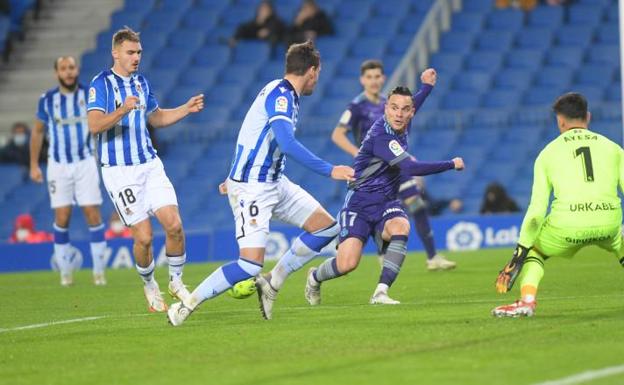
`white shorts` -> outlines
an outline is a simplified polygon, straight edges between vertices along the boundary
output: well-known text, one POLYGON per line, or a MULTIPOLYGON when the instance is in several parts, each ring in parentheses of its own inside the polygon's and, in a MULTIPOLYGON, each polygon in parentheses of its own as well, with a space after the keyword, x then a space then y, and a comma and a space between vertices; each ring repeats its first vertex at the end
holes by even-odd
POLYGON ((172 184, 165 173, 163 164, 158 157, 146 163, 137 165, 102 166, 102 177, 110 198, 111 198, 120 217, 126 226, 131 226, 146 219, 160 208, 171 205, 178 205, 176 194, 172 184))
POLYGON ((244 183, 236 182, 230 179, 227 180, 228 196, 235 220, 237 240, 240 248, 265 248, 269 231, 269 222, 273 218, 298 227, 302 227, 315 210, 322 205, 298 185, 291 182, 283 175, 278 182, 272 183, 262 183, 256 182, 244 183))
POLYGON ((48 160, 47 171, 47 182, 51 205, 53 209, 70 206, 77 204, 82 207, 95 205, 98 206, 102 204, 102 197, 100 189, 100 179, 95 157, 88 157, 85 159, 71 163, 58 163, 51 159, 48 160))

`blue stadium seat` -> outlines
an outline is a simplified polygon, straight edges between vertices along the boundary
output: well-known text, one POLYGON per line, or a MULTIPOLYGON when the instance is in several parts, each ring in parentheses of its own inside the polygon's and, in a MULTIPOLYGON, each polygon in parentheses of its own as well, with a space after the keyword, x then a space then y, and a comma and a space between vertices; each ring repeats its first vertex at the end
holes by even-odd
POLYGON ((247 21, 252 19, 254 16, 254 7, 237 7, 235 8, 231 8, 226 12, 222 14, 220 18, 220 22, 222 25, 234 28, 240 24, 247 21))
POLYGON ((168 11, 174 13, 182 13, 193 5, 193 0, 159 0, 159 9, 168 11))
POLYGON ((610 24, 613 24, 618 25, 619 15, 618 3, 614 2, 610 5, 610 6, 606 8, 604 14, 606 22, 610 24))
POLYGON ((370 13, 370 4, 355 0, 348 0, 339 4, 336 10, 336 17, 340 20, 352 20, 360 22, 367 18, 370 13))
POLYGON ((564 90, 566 92, 578 92, 584 95, 590 104, 597 103, 603 101, 605 94, 605 90, 603 87, 588 85, 573 85, 564 90))
MULTIPOLYGON (((478 127, 494 127, 498 128, 507 126, 510 120, 511 113, 513 112, 509 109, 504 109, 498 108, 496 109, 490 109, 480 110, 471 116, 470 121, 470 125, 478 127)), ((493 90, 489 92, 499 92, 497 90, 493 90)), ((486 96, 490 93, 488 92, 483 96, 486 96)))
POLYGON ((533 27, 538 27, 555 28, 563 23, 564 17, 564 7, 559 7, 542 5, 535 8, 535 9, 528 13, 528 17, 527 24, 533 27))
POLYGON ((522 90, 527 89, 530 85, 533 77, 533 73, 529 70, 511 69, 508 69, 501 71, 495 76, 494 81, 494 87, 497 89, 513 89, 522 90))
POLYGON ((553 34, 552 29, 540 27, 534 28, 526 28, 519 31, 518 32, 515 39, 515 46, 522 49, 546 50, 551 45, 553 38, 553 34))
POLYGON ((588 64, 579 68, 576 75, 575 82, 580 85, 589 85, 605 87, 613 83, 614 79, 615 68, 613 66, 609 65, 588 64))
POLYGON ((171 89, 166 96, 166 105, 168 106, 175 107, 183 104, 187 102, 189 98, 203 91, 196 86, 176 86, 171 89))
POLYGON ((222 84, 228 84, 242 86, 249 84, 255 77, 255 72, 246 65, 238 64, 230 64, 222 69, 217 78, 217 83, 222 84))
POLYGON ((324 95, 334 98, 341 98, 350 99, 361 92, 361 86, 356 78, 335 78, 325 87, 324 95))
POLYGON ((492 2, 489 0, 472 0, 470 1, 466 1, 463 5, 463 10, 471 12, 486 12, 492 9, 492 2))
POLYGON ((216 85, 205 92, 205 99, 207 103, 211 103, 216 106, 219 105, 232 105, 236 106, 241 100, 243 91, 239 86, 235 85, 216 85))
POLYGON ((437 70, 437 71, 450 73, 452 74, 458 72, 462 67, 463 60, 463 55, 452 51, 448 52, 439 52, 435 54, 431 57, 429 65, 437 70))
MULTIPOLYGON (((339 67, 338 65, 336 75, 343 77, 350 77, 355 78, 359 77, 360 73, 360 68, 361 64, 364 59, 362 58, 348 58, 341 61, 339 67)), ((327 79, 324 77, 325 73, 325 63, 322 63, 323 68, 321 72, 321 79, 327 79)))
POLYGON ((564 87, 570 84, 572 77, 572 72, 570 69, 553 66, 551 67, 543 67, 536 75, 535 80, 535 84, 539 86, 553 86, 564 87))
POLYGON ((151 31, 170 32, 176 28, 181 18, 181 14, 167 10, 154 10, 146 15, 143 22, 142 30, 141 32, 151 31))
POLYGON ((507 54, 505 62, 506 67, 512 69, 516 69, 535 70, 542 66, 543 62, 544 55, 542 50, 536 49, 511 49, 507 54))
POLYGON ((442 108, 454 110, 455 109, 464 109, 477 108, 480 104, 480 94, 474 92, 458 91, 451 91, 446 93, 442 101, 442 108))
POLYGON ((467 55, 465 61, 465 68, 469 70, 473 70, 486 71, 490 73, 497 71, 500 67, 503 61, 503 54, 499 52, 484 52, 476 51, 467 55))
POLYGON ((464 54, 468 52, 472 49, 475 40, 474 36, 460 32, 449 31, 442 36, 440 42, 440 52, 450 52, 458 54, 464 54))
POLYGON ((593 3, 592 5, 578 5, 569 7, 568 12, 568 21, 570 24, 583 25, 598 25, 602 15, 602 8, 593 3))
POLYGON ((179 85, 186 86, 195 86, 201 89, 206 89, 213 85, 216 79, 217 72, 214 68, 198 66, 191 66, 180 72, 177 80, 179 85))
POLYGON ((323 61, 327 59, 332 60, 341 60, 345 55, 348 49, 350 43, 349 39, 326 37, 319 37, 316 42, 316 46, 322 56, 323 61))
POLYGON ((484 91, 488 89, 492 81, 490 73, 485 73, 481 71, 464 71, 454 76, 452 88, 456 90, 467 91, 473 91, 480 92, 484 91))
POLYGON ((519 103, 521 99, 521 92, 514 90, 494 90, 485 94, 482 102, 482 106, 486 108, 506 108, 508 109, 516 107, 519 103))
POLYGON ((586 62, 596 64, 605 64, 615 66, 619 66, 620 61, 619 60, 618 49, 618 45, 596 44, 589 48, 589 52, 586 56, 586 62))
POLYGON ((379 16, 384 17, 395 19, 399 18, 409 12, 410 3, 402 0, 384 0, 375 3, 372 8, 372 15, 379 17, 379 16))
POLYGON ((265 41, 239 41, 236 46, 233 53, 232 60, 233 63, 244 64, 263 63, 268 59, 270 54, 270 47, 265 41))
POLYGON ((159 50, 166 44, 167 38, 167 34, 157 31, 148 31, 146 32, 141 32, 141 44, 145 54, 145 51, 155 52, 159 50))
POLYGON ((603 44, 619 45, 619 29, 617 24, 606 24, 600 26, 597 33, 597 42, 603 44))
POLYGON ((192 52, 186 49, 180 48, 168 48, 167 50, 157 53, 154 58, 151 64, 152 67, 158 69, 183 68, 191 61, 192 52))
MULTIPOLYGON (((110 28, 111 31, 115 31, 124 27, 127 26, 135 30, 139 30, 141 27, 144 19, 145 13, 139 11, 137 12, 129 12, 125 10, 118 10, 111 15, 110 28)), ((111 35, 109 34, 109 39, 108 44, 110 47, 110 41, 111 35)))
POLYGON ((351 56, 357 58, 365 59, 374 58, 382 58, 386 48, 387 42, 387 38, 361 38, 354 41, 351 46, 349 51, 351 56))
POLYGON ((230 49, 226 46, 210 45, 201 47, 196 51, 193 57, 193 62, 195 65, 215 68, 219 68, 229 62, 230 56, 230 49))
POLYGON ((192 29, 178 29, 169 34, 168 43, 167 42, 168 47, 185 49, 190 51, 194 51, 202 45, 204 41, 205 37, 205 32, 200 30, 192 29))
POLYGON ((149 84, 152 91, 158 94, 162 95, 166 93, 170 89, 175 85, 176 79, 178 76, 178 71, 174 69, 153 69, 144 73, 149 80, 149 84))
POLYGON ((481 145, 487 147, 497 142, 498 141, 499 131, 494 128, 488 128, 468 127, 463 130, 458 139, 458 145, 466 147, 473 146, 477 146, 481 145))
POLYGON ((203 31, 205 33, 211 31, 216 24, 219 16, 219 13, 213 9, 204 9, 190 8, 183 17, 181 21, 181 25, 185 28, 192 29, 199 31, 203 31))
MULTIPOLYGON (((283 61, 269 61, 264 64, 259 70, 257 76, 257 80, 265 84, 271 81, 282 77, 284 72, 284 65, 283 61)), ((325 75, 325 70, 323 67, 322 75, 325 75)), ((259 88, 255 91, 259 91, 259 88)))
POLYGON ((484 23, 484 17, 483 13, 479 12, 461 12, 459 13, 455 13, 452 18, 452 30, 455 31, 462 32, 470 34, 475 34, 481 31, 484 23))
POLYGON ((336 23, 335 28, 335 32, 337 37, 341 38, 350 39, 355 37, 358 33, 360 29, 360 21, 353 20, 341 19, 340 22, 336 23))
POLYGON ((548 105, 552 104, 557 97, 561 95, 561 89, 557 87, 549 86, 537 86, 529 89, 525 94, 523 98, 523 105, 529 106, 533 106, 548 105))
POLYGON ((498 10, 491 11, 487 17, 486 23, 486 27, 488 30, 507 31, 516 31, 521 28, 524 22, 524 13, 518 10, 511 8, 506 9, 498 10))
POLYGON ((607 100, 609 101, 618 102, 622 100, 621 88, 621 84, 612 84, 612 85, 608 87, 606 95, 607 100))
POLYGON ((549 50, 547 54, 546 61, 546 65, 566 67, 574 69, 578 67, 582 61, 584 52, 583 48, 579 47, 566 46, 564 47, 554 47, 549 50))
POLYGON ((319 116, 324 117, 333 117, 337 118, 344 110, 348 102, 349 98, 342 98, 334 99, 326 98, 321 101, 317 102, 314 108, 314 113, 319 116))
POLYGON ((407 34, 416 35, 425 18, 426 14, 417 14, 411 13, 406 15, 400 23, 399 29, 399 33, 403 34, 407 34))
POLYGON ((365 24, 361 29, 360 36, 365 38, 374 37, 383 37, 387 38, 391 37, 398 31, 399 25, 394 17, 384 16, 379 16, 368 20, 365 24))
POLYGON ((558 45, 563 46, 568 46, 584 48, 588 46, 593 38, 593 27, 590 25, 565 25, 558 30, 556 34, 556 41, 558 45))
POLYGON ((507 50, 511 47, 513 40, 513 33, 509 31, 494 31, 486 30, 478 36, 476 46, 478 50, 483 51, 494 51, 503 52, 507 50))

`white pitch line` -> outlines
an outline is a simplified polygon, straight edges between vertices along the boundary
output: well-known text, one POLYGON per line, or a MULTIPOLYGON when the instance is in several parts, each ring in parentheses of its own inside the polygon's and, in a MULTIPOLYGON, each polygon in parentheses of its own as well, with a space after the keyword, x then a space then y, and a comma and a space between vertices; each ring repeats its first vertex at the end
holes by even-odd
POLYGON ((12 328, 0 329, 0 333, 14 331, 33 329, 47 327, 57 325, 74 323, 90 321, 106 318, 108 316, 92 316, 88 317, 59 321, 55 321, 51 322, 28 325, 17 327, 12 328))
POLYGON ((555 380, 537 383, 532 385, 572 385, 594 380, 619 374, 624 373, 624 365, 619 365, 605 368, 597 370, 591 370, 583 372, 567 377, 555 380))

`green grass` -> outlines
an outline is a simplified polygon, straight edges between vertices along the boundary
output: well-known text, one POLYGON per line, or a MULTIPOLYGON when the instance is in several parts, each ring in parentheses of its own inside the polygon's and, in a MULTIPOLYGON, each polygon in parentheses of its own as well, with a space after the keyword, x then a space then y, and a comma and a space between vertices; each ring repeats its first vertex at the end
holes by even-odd
MULTIPOLYGON (((0 319, 1 329, 94 316, 106 316, 96 320, 21 330, 0 331, 0 384, 256 384, 529 384, 564 377, 587 370, 624 364, 624 271, 613 258, 598 249, 588 249, 572 260, 549 260, 538 298, 537 316, 529 319, 496 319, 490 316, 491 307, 516 300, 517 291, 503 296, 495 293, 492 285, 498 271, 511 255, 511 250, 493 250, 447 255, 459 263, 456 272, 425 272, 423 254, 410 255, 390 294, 404 303, 393 307, 372 306, 367 304, 380 272, 376 258, 365 258, 357 272, 323 285, 323 305, 311 309, 303 298, 305 271, 298 272, 286 284, 277 301, 272 322, 261 320, 255 296, 242 301, 223 296, 203 304, 179 329, 168 325, 164 314, 147 314, 139 277, 131 270, 108 272, 108 287, 93 287, 88 270, 79 273, 73 288, 60 288, 57 275, 49 272, 0 275, 4 298, 0 319)), ((184 281, 196 286, 216 265, 187 265, 184 281)), ((624 383, 622 374, 590 382, 599 385, 624 383)), ((166 269, 157 271, 157 276, 164 288, 166 269)))

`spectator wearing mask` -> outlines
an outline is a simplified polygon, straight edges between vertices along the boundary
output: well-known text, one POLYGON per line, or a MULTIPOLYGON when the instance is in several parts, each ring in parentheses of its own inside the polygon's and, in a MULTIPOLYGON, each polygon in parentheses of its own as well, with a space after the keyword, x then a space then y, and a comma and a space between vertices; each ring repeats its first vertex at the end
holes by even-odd
POLYGON ((314 40, 319 36, 334 34, 334 30, 332 22, 325 12, 318 6, 314 0, 304 0, 294 20, 293 24, 289 29, 287 37, 287 45, 304 42, 308 40, 314 40))
POLYGON ((109 219, 109 224, 108 228, 105 233, 105 239, 122 238, 132 238, 131 229, 125 226, 120 219, 118 213, 115 211, 113 211, 109 219))
POLYGON ((239 25, 234 36, 230 41, 233 46, 239 40, 264 40, 274 44, 282 40, 287 26, 277 14, 271 1, 262 1, 257 7, 254 19, 239 25))
POLYGON ((35 243, 50 242, 54 239, 52 234, 44 231, 36 231, 34 220, 30 214, 21 214, 15 219, 14 230, 9 240, 10 243, 35 243))
POLYGON ((507 213, 520 211, 519 207, 516 203, 507 193, 505 189, 501 184, 495 182, 489 184, 486 189, 480 211, 481 214, 500 213, 507 213))
POLYGON ((25 166, 29 166, 29 128, 25 123, 17 122, 12 127, 10 141, 0 151, 0 162, 5 163, 16 163, 25 166))

